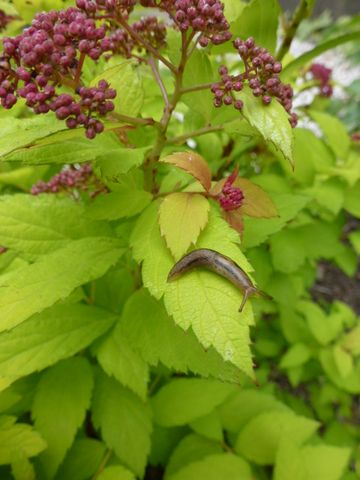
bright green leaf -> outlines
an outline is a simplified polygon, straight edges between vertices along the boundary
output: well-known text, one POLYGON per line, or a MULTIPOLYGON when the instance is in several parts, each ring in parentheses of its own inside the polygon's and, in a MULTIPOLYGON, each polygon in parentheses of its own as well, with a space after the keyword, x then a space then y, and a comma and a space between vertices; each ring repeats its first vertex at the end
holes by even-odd
POLYGON ((56 480, 70 479, 73 480, 86 480, 95 474, 105 454, 106 450, 105 445, 99 441, 91 438, 78 438, 73 444, 60 468, 56 477, 56 480))
POLYGON ((134 293, 130 298, 124 309, 121 322, 116 328, 116 335, 118 328, 133 348, 151 365, 156 366, 160 362, 169 368, 185 373, 192 372, 206 377, 211 376, 224 381, 239 383, 241 378, 240 371, 234 366, 224 361, 218 353, 211 348, 206 351, 200 344, 191 330, 185 333, 181 328, 177 326, 167 313, 163 305, 154 299, 146 290, 142 289, 134 293))
POLYGON ((140 216, 131 235, 130 243, 133 249, 133 253, 134 257, 137 262, 142 262, 142 276, 144 285, 156 299, 160 299, 164 292, 167 284, 167 277, 169 272, 173 265, 173 260, 171 255, 166 246, 165 242, 161 236, 158 221, 158 214, 159 202, 153 202, 140 216))
POLYGON ((0 338, 0 376, 12 382, 18 378, 45 368, 64 358, 71 356, 85 348, 94 340, 108 330, 116 318, 107 311, 90 306, 69 304, 55 306, 39 314, 35 315, 27 321, 9 332, 1 333, 0 338))
POLYGON ((223 440, 223 435, 222 428, 219 416, 217 411, 215 410, 203 416, 198 418, 191 422, 190 427, 197 433, 207 438, 217 441, 222 442, 223 440))
POLYGON ((280 363, 280 367, 284 368, 284 369, 297 367, 302 365, 310 359, 311 355, 311 350, 305 344, 301 343, 297 343, 292 345, 281 359, 280 363))
POLYGON ((134 474, 125 468, 120 465, 113 465, 115 466, 110 466, 104 469, 98 477, 98 480, 135 480, 135 478, 134 474))
POLYGON ((101 366, 108 375, 113 376, 121 383, 135 392, 144 400, 146 399, 147 385, 149 378, 148 366, 139 354, 132 349, 127 340, 121 332, 119 328, 117 328, 107 336, 96 348, 96 356, 101 366))
POLYGON ((350 145, 350 137, 348 134, 344 125, 338 118, 327 113, 313 110, 309 110, 309 114, 313 120, 315 120, 323 132, 324 135, 327 142, 336 155, 336 156, 345 160, 349 151, 350 145))
POLYGON ((37 387, 32 408, 32 416, 35 426, 47 443, 47 449, 40 455, 39 460, 46 477, 52 478, 63 460, 67 451, 73 442, 76 433, 84 420, 86 411, 90 405, 90 401, 93 384, 92 372, 90 365, 85 358, 76 357, 63 361, 52 367, 43 374, 37 387))
POLYGON ((171 194, 165 197, 160 206, 159 213, 159 217, 160 231, 176 260, 183 255, 187 251, 191 244, 195 244, 200 233, 204 228, 208 222, 209 208, 210 208, 208 200, 201 195, 183 192, 171 194))
POLYGON ((117 240, 109 238, 97 237, 99 238, 86 238, 74 241, 50 254, 42 257, 37 262, 2 276, 0 283, 1 288, 0 295, 0 304, 2 312, 0 331, 8 330, 18 325, 32 315, 45 309, 59 300, 67 297, 78 286, 102 276, 119 258, 123 252, 117 240))
POLYGON ((102 436, 109 448, 113 449, 115 453, 122 463, 127 466, 139 476, 143 475, 145 469, 147 457, 150 451, 150 436, 152 428, 150 414, 150 410, 136 395, 120 385, 117 381, 106 376, 105 374, 99 373, 96 383, 92 411, 94 425, 101 430, 102 436))
POLYGON ((11 464, 13 460, 17 460, 19 453, 29 458, 37 455, 46 448, 46 444, 38 432, 35 431, 31 426, 24 423, 15 423, 16 419, 15 417, 0 417, 0 465, 11 464))
POLYGON ((104 236, 112 236, 112 230, 106 223, 92 221, 85 218, 84 214, 85 210, 81 203, 75 202, 69 198, 60 197, 53 195, 46 195, 34 196, 19 194, 17 195, 5 195, 0 198, 0 234, 2 243, 8 247, 23 253, 38 255, 50 253, 59 248, 64 247, 69 244, 71 240, 87 237, 104 236))

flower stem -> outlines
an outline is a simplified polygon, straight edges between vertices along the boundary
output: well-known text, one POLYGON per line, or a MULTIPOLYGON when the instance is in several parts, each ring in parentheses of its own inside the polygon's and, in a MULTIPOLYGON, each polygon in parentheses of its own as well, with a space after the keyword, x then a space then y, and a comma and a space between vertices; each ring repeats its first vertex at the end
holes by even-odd
POLYGON ((129 34, 132 37, 140 44, 143 45, 146 50, 165 65, 174 73, 176 72, 176 67, 169 61, 164 57, 148 42, 144 38, 131 28, 131 27, 123 17, 119 16, 116 20, 129 34))
POLYGON ((166 141, 166 144, 179 144, 183 143, 190 138, 192 138, 203 135, 208 133, 222 131, 224 127, 223 128, 223 125, 212 126, 210 125, 197 130, 196 130, 180 136, 171 138, 166 141))
POLYGON ((181 94, 185 94, 198 91, 205 90, 206 90, 212 87, 213 83, 208 83, 204 84, 201 84, 189 87, 182 88, 181 93, 181 94))
POLYGON ((285 35, 277 53, 276 57, 280 62, 288 52, 290 48, 296 34, 299 26, 304 19, 308 17, 312 13, 309 9, 309 4, 308 0, 301 0, 301 1, 296 9, 292 18, 285 31, 285 35))
POLYGON ((155 79, 158 84, 166 106, 169 105, 169 100, 167 91, 163 82, 156 64, 155 63, 154 58, 150 56, 148 60, 148 64, 149 64, 152 70, 155 79))

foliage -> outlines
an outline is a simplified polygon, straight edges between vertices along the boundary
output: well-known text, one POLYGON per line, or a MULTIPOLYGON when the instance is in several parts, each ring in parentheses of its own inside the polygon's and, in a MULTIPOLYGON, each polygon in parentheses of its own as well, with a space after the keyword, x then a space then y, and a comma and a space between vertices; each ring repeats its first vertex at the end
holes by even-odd
POLYGON ((360 332, 359 313, 341 299, 324 300, 324 286, 318 278, 319 265, 335 265, 347 279, 356 275, 360 250, 360 158, 357 116, 344 116, 352 137, 338 114, 342 100, 333 101, 331 71, 311 61, 323 51, 359 38, 358 19, 353 18, 345 32, 333 26, 314 50, 294 59, 288 51, 300 22, 310 15, 314 1, 302 0, 293 18, 284 23, 278 1, 188 0, 77 0, 15 0, 0 3, 4 52, 0 72, 0 185, 0 476, 2 480, 131 480, 138 479, 193 480, 355 480, 360 477, 360 332), (241 273, 243 285, 256 286, 271 297, 251 298, 239 312, 243 291, 221 276, 198 267, 168 283, 169 270, 187 253, 197 249, 216 250, 241 273), (315 86, 316 97, 308 106, 293 111, 298 94, 315 86), (25 31, 38 11, 45 11, 25 31), (279 25, 284 29, 278 50, 279 25), (149 17, 149 7, 159 18, 149 17))

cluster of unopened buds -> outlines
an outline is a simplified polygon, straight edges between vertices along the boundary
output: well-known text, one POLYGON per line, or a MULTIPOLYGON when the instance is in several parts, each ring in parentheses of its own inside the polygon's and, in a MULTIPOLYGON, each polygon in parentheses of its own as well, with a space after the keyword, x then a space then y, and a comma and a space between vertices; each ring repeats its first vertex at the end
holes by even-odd
POLYGON ((107 188, 94 174, 91 164, 86 163, 79 166, 80 167, 70 166, 65 168, 59 173, 53 176, 48 182, 40 181, 31 188, 31 195, 37 195, 45 193, 52 194, 63 192, 73 194, 76 192, 88 192, 92 198, 101 193, 107 192, 107 188))
POLYGON ((232 35, 229 30, 230 26, 224 14, 224 4, 218 0, 141 0, 142 5, 148 7, 157 7, 167 12, 181 31, 185 32, 191 29, 195 34, 199 33, 198 41, 202 47, 206 47, 210 42, 216 45, 222 44, 230 39, 232 35))
POLYGON ((236 179, 238 174, 238 170, 236 170, 226 179, 221 191, 217 196, 217 198, 223 210, 228 211, 235 210, 239 208, 242 204, 244 200, 244 194, 242 190, 234 185, 236 179))
POLYGON ((243 101, 237 98, 237 93, 243 90, 245 84, 251 89, 254 96, 261 98, 264 105, 269 105, 274 97, 285 109, 289 115, 289 121, 294 128, 297 123, 297 115, 291 111, 292 107, 293 91, 291 85, 283 84, 279 77, 279 75, 282 70, 282 66, 267 50, 256 45, 254 39, 251 37, 244 41, 238 38, 233 43, 241 58, 245 67, 245 71, 237 75, 230 75, 227 68, 224 66, 219 67, 219 73, 221 77, 220 81, 213 84, 211 88, 214 95, 214 103, 215 107, 220 107, 223 105, 232 105, 235 109, 240 110, 243 108, 243 101))
POLYGON ((325 65, 317 63, 311 64, 310 71, 314 79, 318 81, 320 85, 320 95, 324 97, 331 97, 333 93, 333 88, 330 82, 331 82, 332 69, 326 67, 325 65))

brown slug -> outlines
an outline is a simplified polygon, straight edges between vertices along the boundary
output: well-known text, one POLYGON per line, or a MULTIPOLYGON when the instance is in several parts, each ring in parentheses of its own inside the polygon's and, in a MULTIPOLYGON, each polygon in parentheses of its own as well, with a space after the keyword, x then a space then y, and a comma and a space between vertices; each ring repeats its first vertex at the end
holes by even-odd
POLYGON ((167 280, 169 282, 176 279, 188 271, 198 267, 204 267, 212 271, 217 273, 230 281, 243 292, 243 298, 239 309, 240 313, 243 309, 248 298, 255 295, 259 295, 269 299, 273 298, 255 287, 247 274, 230 258, 216 251, 209 249, 197 249, 184 256, 175 264, 169 273, 167 280))

